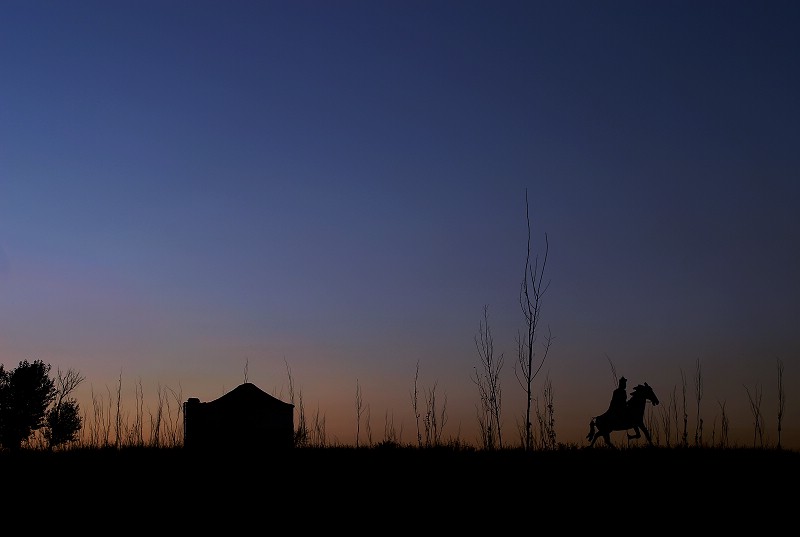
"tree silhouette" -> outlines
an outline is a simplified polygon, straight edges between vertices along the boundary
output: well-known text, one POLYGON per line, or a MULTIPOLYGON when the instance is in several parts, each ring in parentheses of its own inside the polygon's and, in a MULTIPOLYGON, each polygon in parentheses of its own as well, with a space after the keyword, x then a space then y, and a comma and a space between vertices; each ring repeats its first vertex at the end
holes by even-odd
POLYGON ((0 363, 0 445, 11 450, 19 449, 23 441, 27 440, 34 432, 44 426, 47 409, 55 397, 56 393, 53 380, 49 378, 50 365, 38 360, 30 363, 26 360, 20 362, 17 368, 8 371, 0 363))
POLYGON ((72 369, 63 374, 59 369, 56 380, 49 377, 51 366, 40 360, 30 362, 25 360, 20 362, 16 368, 8 370, 0 363, 0 447, 17 451, 37 431, 42 430, 43 435, 51 448, 75 439, 81 425, 78 402, 69 395, 84 379, 72 369))
POLYGON ((44 431, 44 436, 48 443, 50 449, 72 441, 76 440, 78 431, 80 431, 82 424, 79 406, 76 399, 70 395, 85 378, 77 372, 70 369, 65 373, 58 369, 55 381, 55 394, 53 406, 48 410, 45 418, 46 424, 44 431))
POLYGON ((72 400, 61 402, 58 406, 55 406, 47 413, 45 421, 47 426, 44 430, 44 435, 51 449, 66 443, 77 439, 77 434, 81 427, 82 423, 79 412, 79 407, 76 401, 72 400))
POLYGON ((518 353, 518 368, 515 368, 515 373, 526 394, 526 408, 524 428, 522 442, 525 450, 531 450, 534 444, 531 414, 531 410, 533 398, 532 383, 546 360, 553 338, 549 330, 544 342, 541 357, 538 364, 534 363, 536 355, 535 345, 537 338, 542 296, 550 284, 543 281, 549 248, 547 234, 545 234, 545 245, 543 259, 540 267, 538 255, 531 261, 531 232, 527 188, 525 193, 526 209, 526 217, 528 233, 527 238, 527 251, 524 274, 520 288, 519 300, 525 321, 525 334, 519 334, 517 339, 518 353))

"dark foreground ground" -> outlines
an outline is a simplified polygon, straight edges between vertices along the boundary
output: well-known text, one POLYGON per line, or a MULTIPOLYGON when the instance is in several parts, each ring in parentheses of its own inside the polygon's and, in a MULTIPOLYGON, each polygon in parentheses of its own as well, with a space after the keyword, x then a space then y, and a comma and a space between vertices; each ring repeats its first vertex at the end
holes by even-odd
POLYGON ((0 500, 6 516, 33 516, 30 522, 69 520, 92 528, 126 533, 144 531, 192 533, 257 531, 261 533, 384 533, 509 534, 549 531, 603 533, 609 530, 661 535, 695 533, 699 531, 777 531, 785 524, 794 525, 800 488, 800 452, 770 449, 636 448, 613 450, 603 448, 526 452, 517 449, 495 452, 442 448, 306 448, 274 452, 191 452, 178 448, 159 449, 141 448, 75 450, 57 453, 35 452, 0 453, 0 500))

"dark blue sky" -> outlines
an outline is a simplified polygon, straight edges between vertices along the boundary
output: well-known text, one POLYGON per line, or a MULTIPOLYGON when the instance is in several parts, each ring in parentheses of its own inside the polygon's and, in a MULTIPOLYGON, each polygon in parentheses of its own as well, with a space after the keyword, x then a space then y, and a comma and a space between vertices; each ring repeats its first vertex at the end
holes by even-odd
MULTIPOLYGON (((767 420, 776 404, 776 360, 787 363, 783 381, 797 391, 800 344, 800 79, 800 5, 788 2, 7 2, 0 6, 0 360, 7 367, 29 358, 80 370, 97 392, 119 380, 176 386, 207 401, 240 383, 246 362, 250 381, 285 397, 288 362, 310 406, 321 409, 339 441, 353 442, 356 383, 380 420, 390 412, 411 431, 409 392, 418 362, 423 383, 448 396, 449 434, 474 438, 477 391, 469 376, 479 361, 473 339, 487 303, 497 350, 505 355, 506 426, 511 432, 524 408, 515 374, 517 330, 523 327, 518 295, 525 258, 527 188, 535 252, 543 252, 545 232, 550 244, 542 322, 556 338, 542 375, 552 380, 563 442, 581 442, 589 418, 607 406, 616 374, 657 387, 663 401, 687 378, 690 399, 698 362, 705 377, 704 421, 709 432, 723 402, 746 443, 752 436, 747 391, 762 386, 767 420)), ((800 444, 800 412, 790 398, 783 430, 800 444)))

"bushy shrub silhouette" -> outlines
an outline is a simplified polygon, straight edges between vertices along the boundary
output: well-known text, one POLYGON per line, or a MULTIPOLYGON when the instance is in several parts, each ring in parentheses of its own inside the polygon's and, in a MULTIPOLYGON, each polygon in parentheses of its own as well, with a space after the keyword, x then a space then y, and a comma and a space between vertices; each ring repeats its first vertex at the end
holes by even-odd
POLYGON ((44 437, 51 448, 75 439, 81 427, 78 402, 68 396, 70 391, 83 379, 71 370, 64 377, 59 370, 58 383, 49 376, 51 366, 38 359, 32 362, 25 360, 20 362, 16 368, 8 370, 0 363, 0 447, 16 451, 37 431, 42 429, 44 437), (65 380, 73 382, 65 384, 65 380))

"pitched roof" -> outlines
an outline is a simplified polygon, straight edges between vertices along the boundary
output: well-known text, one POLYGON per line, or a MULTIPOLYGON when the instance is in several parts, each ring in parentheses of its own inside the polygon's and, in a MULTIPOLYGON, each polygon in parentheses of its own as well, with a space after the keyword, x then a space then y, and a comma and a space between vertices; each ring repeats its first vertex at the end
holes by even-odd
POLYGON ((213 406, 226 407, 233 406, 240 407, 243 405, 257 405, 276 408, 293 408, 294 405, 280 400, 265 392, 251 383, 247 382, 242 384, 215 400, 206 403, 213 406))

